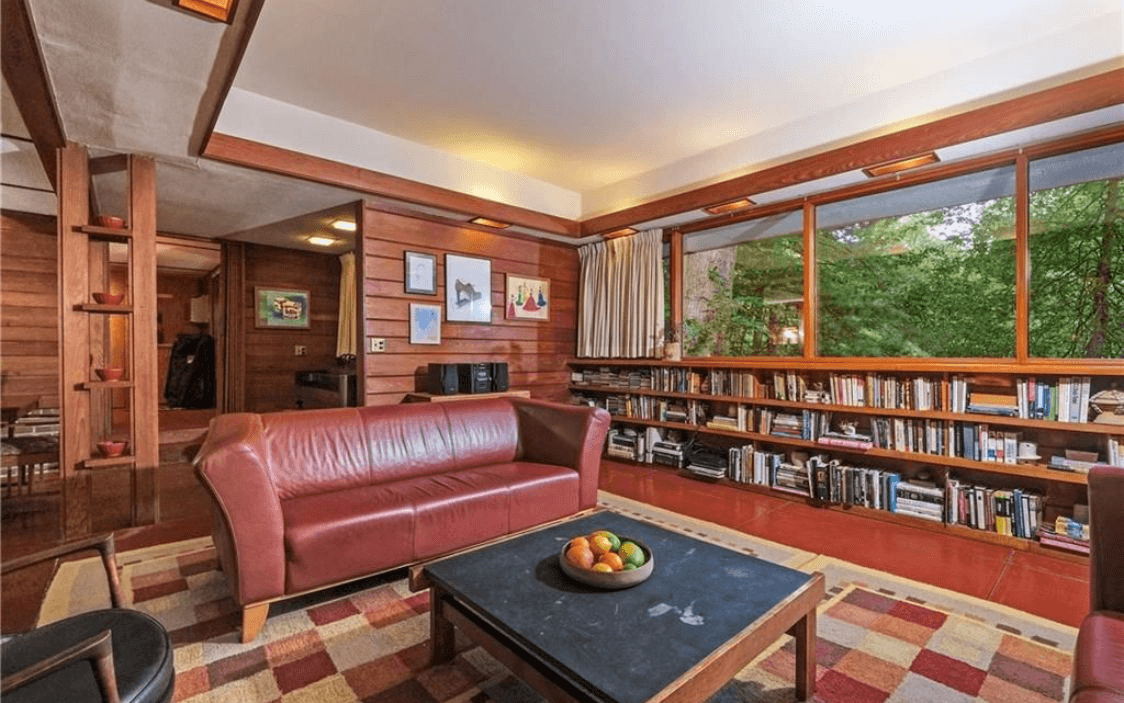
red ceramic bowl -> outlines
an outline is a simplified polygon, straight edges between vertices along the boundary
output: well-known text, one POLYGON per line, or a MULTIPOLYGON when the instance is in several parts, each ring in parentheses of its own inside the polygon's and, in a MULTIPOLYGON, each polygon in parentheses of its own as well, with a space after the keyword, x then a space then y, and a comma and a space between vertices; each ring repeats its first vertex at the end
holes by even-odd
POLYGON ((107 367, 105 368, 96 368, 95 372, 100 379, 104 381, 116 381, 121 379, 125 370, 120 367, 107 367))
POLYGON ((91 295, 97 304, 116 305, 121 303, 124 298, 124 293, 115 294, 106 292, 95 292, 91 295))
POLYGON ((124 441, 103 440, 98 442, 97 446, 105 457, 117 457, 122 455, 128 446, 128 442, 124 441))
POLYGON ((123 229, 125 226, 125 222, 123 218, 115 216, 100 215, 96 217, 96 224, 102 227, 118 229, 123 229))

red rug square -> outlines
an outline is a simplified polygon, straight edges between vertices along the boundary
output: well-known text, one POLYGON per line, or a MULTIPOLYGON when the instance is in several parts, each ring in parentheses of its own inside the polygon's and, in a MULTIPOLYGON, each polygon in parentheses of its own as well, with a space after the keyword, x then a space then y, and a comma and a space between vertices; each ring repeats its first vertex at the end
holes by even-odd
POLYGON ((977 696, 986 677, 987 673, 966 663, 929 650, 923 649, 914 660, 911 666, 911 671, 958 691, 971 696, 977 696))

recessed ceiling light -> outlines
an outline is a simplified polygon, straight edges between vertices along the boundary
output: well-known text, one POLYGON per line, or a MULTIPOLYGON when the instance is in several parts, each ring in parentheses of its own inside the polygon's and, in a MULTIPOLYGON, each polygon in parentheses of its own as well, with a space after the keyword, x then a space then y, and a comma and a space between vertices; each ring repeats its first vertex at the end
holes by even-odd
POLYGON ((511 226, 510 223, 506 223, 483 217, 477 217, 470 220, 469 223, 500 229, 505 229, 511 226))
POLYGON ((338 239, 331 237, 316 235, 312 235, 307 238, 307 241, 311 244, 318 246, 330 246, 339 241, 338 239))
POLYGON ((174 0, 175 4, 184 9, 203 16, 223 22, 230 23, 236 4, 238 0, 174 0))
POLYGON ((939 162, 940 160, 934 151, 927 153, 863 169, 864 173, 873 178, 923 166, 939 162))
POLYGON ((742 198, 740 199, 704 208, 705 211, 711 214, 716 215, 739 211, 753 206, 755 203, 748 198, 742 198))
POLYGON ((609 239, 634 234, 638 231, 631 227, 627 227, 609 232, 602 235, 604 239, 609 239))
POLYGON ((331 222, 331 227, 338 230, 353 232, 357 231, 357 224, 353 221, 338 219, 331 222))

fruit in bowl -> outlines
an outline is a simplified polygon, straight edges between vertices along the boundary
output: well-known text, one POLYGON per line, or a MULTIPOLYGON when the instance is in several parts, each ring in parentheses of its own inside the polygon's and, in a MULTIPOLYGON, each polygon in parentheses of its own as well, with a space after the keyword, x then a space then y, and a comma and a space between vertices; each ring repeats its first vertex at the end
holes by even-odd
POLYGON ((124 369, 120 367, 106 367, 104 368, 96 368, 95 371, 96 375, 103 381, 118 381, 123 377, 124 369))
POLYGON ((652 574, 654 561, 650 549, 639 540, 627 537, 621 538, 607 530, 598 530, 587 535, 574 537, 563 547, 559 557, 562 570, 570 577, 588 585, 608 589, 628 588, 645 580, 652 574))
POLYGON ((120 304, 124 298, 124 293, 115 294, 106 292, 95 292, 91 294, 96 304, 113 305, 120 304))
POLYGON ((97 446, 105 457, 119 457, 124 453, 128 445, 126 441, 103 440, 98 442, 97 446))

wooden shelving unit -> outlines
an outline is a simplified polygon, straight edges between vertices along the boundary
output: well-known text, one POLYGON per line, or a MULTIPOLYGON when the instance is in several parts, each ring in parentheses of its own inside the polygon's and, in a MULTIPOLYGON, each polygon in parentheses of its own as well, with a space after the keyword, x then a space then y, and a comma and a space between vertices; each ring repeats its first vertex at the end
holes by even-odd
MULTIPOLYGON (((905 476, 927 466, 942 480, 947 472, 956 471, 958 477, 982 486, 994 482, 1010 487, 1021 482, 1048 497, 1052 493, 1081 495, 1088 481, 1085 474, 1048 468, 1045 463, 984 461, 955 456, 880 448, 847 447, 755 431, 756 423, 745 431, 617 414, 612 415, 613 423, 676 430, 685 437, 697 434, 763 446, 769 451, 795 450, 838 457, 854 465, 901 472, 905 476)), ((571 360, 572 369, 607 368, 620 373, 649 367, 693 370, 705 375, 714 370, 754 373, 758 380, 758 390, 769 395, 773 372, 793 372, 809 380, 821 381, 830 374, 895 376, 902 380, 920 377, 947 382, 952 376, 967 376, 989 386, 1000 382, 1013 386, 1017 378, 1077 376, 1108 377, 1124 380, 1124 365, 1115 360, 1080 366, 1065 363, 1033 364, 962 362, 943 364, 930 360, 911 361, 879 360, 769 359, 759 362, 708 360, 673 362, 654 360, 571 360)), ((975 424, 1015 431, 1034 439, 1049 438, 1056 443, 1068 440, 1086 446, 1124 435, 1124 426, 1086 422, 1064 422, 976 413, 788 400, 771 397, 711 394, 704 385, 702 392, 678 392, 611 384, 570 383, 569 391, 589 397, 627 396, 657 398, 685 404, 691 401, 793 412, 813 411, 840 416, 859 416, 975 424)), ((1036 540, 1004 535, 957 524, 946 524, 859 505, 826 503, 765 485, 739 482, 724 478, 717 481, 741 489, 796 500, 873 519, 944 532, 971 539, 1086 561, 1086 556, 1041 545, 1036 540)), ((639 464, 657 470, 674 470, 660 465, 639 464)))
POLYGON ((127 228, 115 228, 87 225, 77 227, 77 230, 93 238, 106 241, 123 242, 127 242, 132 239, 133 233, 131 229, 127 228))
POLYGON ((91 458, 87 459, 82 462, 82 467, 87 470, 111 467, 120 467, 134 465, 137 459, 131 455, 123 455, 118 457, 111 457, 91 458))
POLYGON ((135 384, 131 381, 89 381, 79 385, 84 390, 103 389, 126 389, 133 388, 135 384))
POLYGON ((100 314, 130 314, 134 311, 131 305, 112 305, 92 303, 83 303, 75 306, 75 310, 91 313, 100 314))

